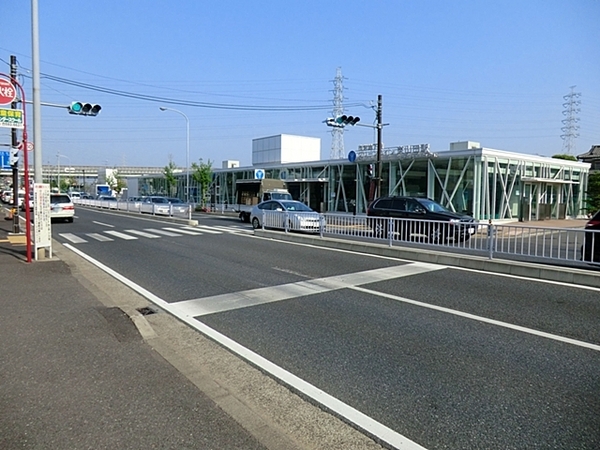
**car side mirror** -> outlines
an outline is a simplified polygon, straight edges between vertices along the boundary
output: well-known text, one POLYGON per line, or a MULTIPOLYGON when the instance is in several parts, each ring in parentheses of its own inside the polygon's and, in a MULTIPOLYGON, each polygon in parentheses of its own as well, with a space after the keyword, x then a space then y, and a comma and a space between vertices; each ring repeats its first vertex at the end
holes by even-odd
POLYGON ((283 209, 281 208, 276 208, 276 211, 283 211, 283 209))
POLYGON ((425 214, 426 212, 426 210, 425 209, 421 207, 417 207, 416 209, 415 207, 415 212, 419 214, 425 214))

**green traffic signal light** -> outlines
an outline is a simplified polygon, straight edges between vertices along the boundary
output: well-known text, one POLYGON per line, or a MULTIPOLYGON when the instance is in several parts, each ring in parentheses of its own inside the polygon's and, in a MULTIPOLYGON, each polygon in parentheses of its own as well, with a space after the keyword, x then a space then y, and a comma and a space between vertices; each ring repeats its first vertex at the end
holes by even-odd
POLYGON ((335 122, 338 124, 343 125, 354 125, 360 121, 360 118, 357 116, 352 116, 342 115, 335 118, 335 122))
POLYGON ((79 102, 72 102, 68 108, 70 114, 79 115, 95 116, 99 113, 101 109, 101 105, 79 102))

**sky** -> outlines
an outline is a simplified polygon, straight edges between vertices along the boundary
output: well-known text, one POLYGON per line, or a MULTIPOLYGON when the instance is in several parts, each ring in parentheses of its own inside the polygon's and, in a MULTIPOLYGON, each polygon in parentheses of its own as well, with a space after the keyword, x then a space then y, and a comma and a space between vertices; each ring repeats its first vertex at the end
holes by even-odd
MULTIPOLYGON (((454 0, 385 0, 330 2, 311 0, 208 1, 204 0, 38 0, 41 102, 63 106, 79 100, 103 106, 98 117, 71 116, 65 108, 41 106, 43 164, 165 167, 171 160, 180 167, 186 167, 186 124, 189 119, 189 162, 209 161, 218 168, 224 160, 238 160, 243 167, 252 165, 252 140, 284 133, 321 138, 321 159, 330 158, 332 135, 324 120, 332 115, 334 79, 339 67, 343 75, 345 114, 360 116, 362 124, 373 124, 378 94, 383 98, 384 147, 429 143, 432 151, 447 151, 451 142, 470 140, 488 148, 548 156, 563 152, 565 96, 579 92, 578 134, 570 153, 577 155, 600 143, 600 47, 596 25, 600 22, 599 0, 454 0), (161 106, 181 111, 160 111, 161 106)), ((31 2, 22 0, 3 10, 4 33, 0 45, 0 72, 9 73, 10 55, 17 57, 20 82, 31 100, 32 53, 31 2)), ((344 129, 344 153, 377 140, 373 128, 355 126, 344 129)), ((10 143, 9 129, 1 128, 0 144, 10 143)), ((33 140, 32 107, 28 106, 29 136, 33 140)))

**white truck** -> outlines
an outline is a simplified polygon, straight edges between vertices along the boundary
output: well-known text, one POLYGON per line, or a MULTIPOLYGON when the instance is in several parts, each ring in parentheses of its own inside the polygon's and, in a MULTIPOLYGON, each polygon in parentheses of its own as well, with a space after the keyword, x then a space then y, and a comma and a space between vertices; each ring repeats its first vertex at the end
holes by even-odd
POLYGON ((232 209, 239 214, 240 221, 249 223, 252 208, 260 202, 273 199, 282 200, 292 200, 292 196, 288 191, 284 181, 275 179, 263 179, 259 180, 237 180, 236 185, 236 202, 232 209))

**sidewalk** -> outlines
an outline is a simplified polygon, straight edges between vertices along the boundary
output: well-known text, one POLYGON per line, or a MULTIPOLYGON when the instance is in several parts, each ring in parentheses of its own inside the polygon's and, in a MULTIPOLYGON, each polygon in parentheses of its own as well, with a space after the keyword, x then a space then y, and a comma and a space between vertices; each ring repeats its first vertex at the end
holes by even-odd
POLYGON ((11 245, 6 238, 12 230, 12 221, 0 221, 0 309, 0 449, 69 449, 174 449, 274 449, 298 450, 307 449, 382 449, 376 443, 338 419, 307 402, 255 368, 149 303, 142 297, 54 241, 53 259, 25 263, 25 245, 11 245), (145 307, 155 314, 142 316, 145 307))
POLYGON ((118 308, 104 306, 74 278, 69 267, 57 258, 29 264, 25 263, 25 246, 13 246, 5 242, 7 232, 12 231, 12 222, 2 220, 0 227, 0 275, 1 282, 0 349, 0 448, 5 449, 230 449, 234 448, 261 449, 265 447, 144 342, 133 322, 118 308))

